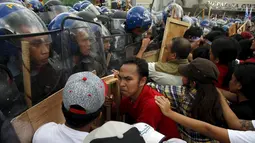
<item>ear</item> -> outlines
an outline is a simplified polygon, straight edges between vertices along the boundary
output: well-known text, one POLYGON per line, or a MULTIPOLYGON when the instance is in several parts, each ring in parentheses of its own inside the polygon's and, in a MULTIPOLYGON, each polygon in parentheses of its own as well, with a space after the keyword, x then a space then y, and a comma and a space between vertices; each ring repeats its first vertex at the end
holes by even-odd
POLYGON ((172 59, 176 59, 176 53, 173 53, 172 55, 172 59))
POLYGON ((145 77, 141 78, 141 79, 139 83, 139 86, 142 87, 146 84, 147 79, 148 78, 145 77))

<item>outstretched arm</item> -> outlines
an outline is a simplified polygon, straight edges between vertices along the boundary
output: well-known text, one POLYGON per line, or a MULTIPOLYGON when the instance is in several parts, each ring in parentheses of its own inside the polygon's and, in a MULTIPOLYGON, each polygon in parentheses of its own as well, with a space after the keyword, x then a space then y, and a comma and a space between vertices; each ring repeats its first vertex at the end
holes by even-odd
POLYGON ((160 108, 163 114, 171 119, 187 128, 189 128, 200 133, 204 135, 212 138, 224 143, 228 143, 230 142, 227 129, 221 128, 204 122, 194 119, 190 118, 175 112, 171 110, 170 105, 170 103, 167 98, 158 96, 157 98, 156 96, 156 102, 160 108))
POLYGON ((238 118, 235 114, 230 108, 221 92, 219 91, 221 103, 222 108, 224 117, 228 125, 231 129, 240 130, 246 131, 247 130, 255 130, 253 126, 252 121, 240 120, 238 118))

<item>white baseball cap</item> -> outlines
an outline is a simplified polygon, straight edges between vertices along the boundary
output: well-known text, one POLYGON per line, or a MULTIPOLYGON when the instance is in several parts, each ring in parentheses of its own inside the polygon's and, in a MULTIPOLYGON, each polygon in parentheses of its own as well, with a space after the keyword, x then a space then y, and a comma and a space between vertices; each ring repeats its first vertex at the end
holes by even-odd
POLYGON ((160 133, 156 131, 149 125, 145 123, 137 123, 133 125, 131 125, 121 122, 113 121, 109 121, 100 127, 94 130, 87 135, 84 141, 84 143, 110 143, 108 142, 115 143, 158 143, 162 142, 165 137, 165 136, 160 133))

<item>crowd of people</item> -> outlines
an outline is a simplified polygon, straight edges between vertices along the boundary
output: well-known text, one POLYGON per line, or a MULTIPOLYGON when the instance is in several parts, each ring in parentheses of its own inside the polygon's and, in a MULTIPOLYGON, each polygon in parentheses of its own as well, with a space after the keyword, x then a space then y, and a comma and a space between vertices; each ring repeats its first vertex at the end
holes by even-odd
POLYGON ((98 8, 88 1, 78 2, 71 8, 65 7, 65 11, 60 1, 52 0, 48 2, 43 6, 40 1, 31 0, 29 6, 23 2, 15 1, 0 2, 0 42, 1 46, 0 63, 0 90, 2 94, 0 104, 0 142, 20 142, 10 121, 28 108, 28 98, 32 105, 36 105, 63 87, 63 98, 61 110, 65 119, 65 124, 50 122, 43 125, 36 130, 32 139, 32 143, 128 143, 132 142, 139 143, 179 143, 224 142, 228 143, 255 142, 255 109, 253 91, 255 84, 255 42, 253 33, 254 25, 248 25, 245 31, 239 34, 229 35, 223 25, 206 25, 206 20, 202 20, 200 24, 194 19, 183 16, 182 8, 174 3, 170 4, 162 14, 162 19, 153 17, 148 10, 140 6, 133 7, 126 13, 122 11, 112 11, 104 7, 98 8), (165 49, 166 62, 147 62, 143 58, 144 53, 156 47, 160 48, 166 23, 166 18, 171 16, 171 8, 178 8, 173 18, 179 18, 191 24, 184 34, 167 41, 165 49), (105 107, 111 107, 114 115, 119 109, 121 116, 125 114, 125 122, 115 121, 110 121, 97 128, 92 130, 93 123, 100 120, 105 107), (121 100, 119 106, 114 101, 114 96, 108 94, 108 87, 100 77, 112 74, 118 79, 117 83, 120 89, 121 100), (125 57, 130 45, 136 46, 132 56, 125 57), (24 53, 24 41, 28 42, 29 54, 24 53), (108 23, 106 15, 113 19, 113 25, 108 23), (27 78, 23 72, 29 72, 29 82, 24 82, 27 78), (31 84, 30 94, 25 87, 27 83, 31 84), (30 65, 23 59, 27 57, 30 61, 30 65), (56 13, 56 9, 62 9, 56 13))

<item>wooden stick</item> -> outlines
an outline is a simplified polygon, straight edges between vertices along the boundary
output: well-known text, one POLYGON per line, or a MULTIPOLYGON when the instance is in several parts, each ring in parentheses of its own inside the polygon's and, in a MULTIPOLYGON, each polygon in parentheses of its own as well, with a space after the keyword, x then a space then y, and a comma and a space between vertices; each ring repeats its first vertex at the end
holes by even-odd
POLYGON ((126 7, 125 11, 128 11, 129 9, 129 2, 130 1, 126 0, 126 7))
POLYGON ((23 81, 24 85, 25 99, 27 103, 28 107, 32 107, 32 103, 31 98, 32 100, 31 89, 31 84, 30 67, 30 58, 29 43, 27 41, 23 41, 21 42, 22 44, 22 59, 23 63, 22 67, 23 71, 23 81))
POLYGON ((171 18, 175 18, 174 14, 175 16, 175 8, 172 9, 171 18))
POLYGON ((206 18, 205 17, 205 9, 203 9, 202 12, 202 19, 206 18))
POLYGON ((202 10, 200 11, 199 12, 195 17, 197 17, 204 11, 202 10))
POLYGON ((210 19, 211 12, 212 8, 210 6, 209 8, 208 15, 208 19, 210 19))

